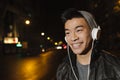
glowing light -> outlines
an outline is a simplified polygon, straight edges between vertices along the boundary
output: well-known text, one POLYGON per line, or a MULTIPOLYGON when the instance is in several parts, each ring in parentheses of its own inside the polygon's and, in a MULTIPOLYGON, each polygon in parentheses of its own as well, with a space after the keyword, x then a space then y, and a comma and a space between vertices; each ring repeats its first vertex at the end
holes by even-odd
POLYGON ((62 49, 62 46, 56 46, 56 49, 62 49))
POLYGON ((59 45, 60 45, 64 42, 61 41, 59 41, 59 45))
POLYGON ((4 43, 7 44, 13 44, 18 43, 18 38, 16 37, 10 38, 12 37, 5 37, 4 39, 4 43))
POLYGON ((47 37, 47 40, 50 40, 50 37, 47 37))
POLYGON ((25 23, 25 24, 29 25, 30 24, 30 20, 26 20, 25 23))
POLYGON ((42 31, 41 36, 44 36, 46 34, 43 32, 42 31))
POLYGON ((16 45, 18 47, 22 47, 22 45, 19 41, 16 45))
POLYGON ((67 45, 63 44, 63 48, 66 49, 67 47, 67 45))
POLYGON ((57 41, 56 43, 55 41, 54 45, 58 45, 57 41))
POLYGON ((45 52, 45 50, 46 49, 42 48, 42 52, 45 52))

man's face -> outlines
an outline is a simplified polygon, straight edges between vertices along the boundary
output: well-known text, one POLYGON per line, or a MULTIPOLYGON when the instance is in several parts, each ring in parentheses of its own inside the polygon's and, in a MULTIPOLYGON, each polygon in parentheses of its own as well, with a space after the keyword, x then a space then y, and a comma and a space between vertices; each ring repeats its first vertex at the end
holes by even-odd
POLYGON ((64 28, 65 26, 65 33, 67 41, 67 42, 71 48, 74 53, 77 54, 82 54, 80 55, 85 54, 87 54, 88 51, 90 51, 91 47, 92 40, 91 35, 91 30, 84 18, 74 18, 70 20, 69 20, 66 22, 64 28))

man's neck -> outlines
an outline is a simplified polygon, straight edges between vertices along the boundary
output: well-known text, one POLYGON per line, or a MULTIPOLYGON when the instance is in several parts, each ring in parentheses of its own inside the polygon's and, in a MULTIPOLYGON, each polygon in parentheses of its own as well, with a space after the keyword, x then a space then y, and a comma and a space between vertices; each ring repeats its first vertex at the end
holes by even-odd
POLYGON ((92 48, 89 52, 84 55, 77 55, 77 59, 79 63, 83 65, 87 65, 90 64, 91 58, 92 48))

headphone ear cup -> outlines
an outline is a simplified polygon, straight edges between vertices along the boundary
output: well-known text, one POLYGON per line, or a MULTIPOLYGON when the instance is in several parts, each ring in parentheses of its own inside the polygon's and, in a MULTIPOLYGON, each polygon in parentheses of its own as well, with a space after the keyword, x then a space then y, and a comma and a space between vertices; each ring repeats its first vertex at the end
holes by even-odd
POLYGON ((97 40, 98 38, 98 33, 99 29, 97 28, 93 28, 92 33, 91 31, 92 38, 93 40, 97 40))
POLYGON ((67 44, 67 40, 65 36, 65 40, 67 44))

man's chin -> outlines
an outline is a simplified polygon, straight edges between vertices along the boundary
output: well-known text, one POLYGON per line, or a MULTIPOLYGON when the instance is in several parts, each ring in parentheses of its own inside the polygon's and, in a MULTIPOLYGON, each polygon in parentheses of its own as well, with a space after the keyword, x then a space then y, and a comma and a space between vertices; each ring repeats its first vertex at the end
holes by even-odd
POLYGON ((73 50, 74 54, 79 55, 86 55, 86 51, 77 50, 73 50))
POLYGON ((81 52, 80 50, 79 50, 73 50, 74 54, 79 54, 80 56, 81 52))

